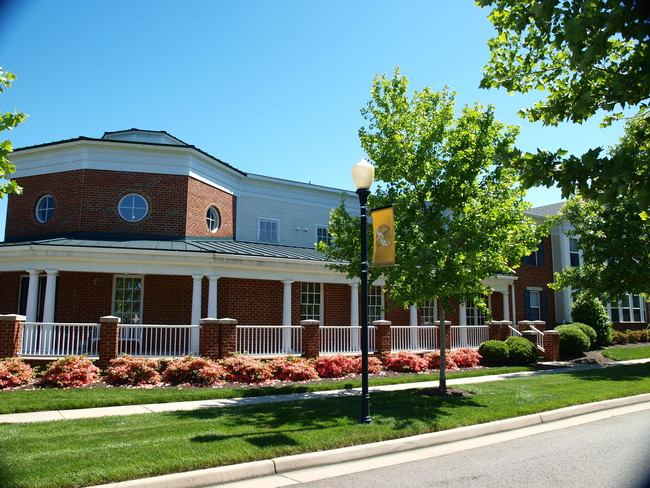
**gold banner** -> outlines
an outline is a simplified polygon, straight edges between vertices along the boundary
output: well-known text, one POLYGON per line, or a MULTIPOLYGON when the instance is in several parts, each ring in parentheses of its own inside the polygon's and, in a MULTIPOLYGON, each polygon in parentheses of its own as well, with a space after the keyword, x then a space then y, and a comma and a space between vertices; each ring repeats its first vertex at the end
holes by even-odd
POLYGON ((388 206, 371 211, 373 227, 373 251, 372 266, 377 267, 386 267, 395 265, 395 246, 394 219, 393 206, 388 206))

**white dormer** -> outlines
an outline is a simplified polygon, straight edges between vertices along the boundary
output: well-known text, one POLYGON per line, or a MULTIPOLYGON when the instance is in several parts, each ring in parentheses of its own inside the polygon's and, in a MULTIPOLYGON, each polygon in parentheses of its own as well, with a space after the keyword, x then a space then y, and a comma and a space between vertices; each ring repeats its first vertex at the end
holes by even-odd
POLYGON ((126 141, 159 144, 166 144, 186 146, 187 144, 164 131, 157 131, 141 130, 133 128, 128 130, 109 132, 105 132, 101 139, 107 140, 126 141))

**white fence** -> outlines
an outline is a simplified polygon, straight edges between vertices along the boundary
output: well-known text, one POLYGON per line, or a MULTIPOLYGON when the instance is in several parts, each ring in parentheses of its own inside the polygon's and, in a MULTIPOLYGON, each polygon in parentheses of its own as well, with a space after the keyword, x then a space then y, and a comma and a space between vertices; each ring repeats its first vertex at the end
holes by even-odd
POLYGON ((302 346, 302 326, 238 326, 236 328, 236 351, 244 355, 257 356, 300 355, 303 353, 302 346))
POLYGON ((119 337, 118 354, 126 354, 134 356, 153 357, 178 357, 191 354, 198 354, 198 326, 190 325, 155 325, 144 324, 140 325, 119 325, 119 337))
POLYGON ((438 326, 391 326, 391 352, 408 351, 430 351, 438 348, 438 326))
POLYGON ((35 323, 25 322, 23 330, 21 352, 22 356, 45 357, 54 357, 84 354, 90 356, 98 356, 99 324, 85 323, 66 324, 62 323, 35 323))
MULTIPOLYGON (((319 328, 320 338, 320 354, 361 354, 361 326, 322 326, 319 328)), ((375 332, 376 328, 373 326, 368 326, 369 353, 376 351, 375 342, 375 332)))
POLYGON ((451 341, 450 348, 468 348, 479 349, 480 344, 489 340, 489 326, 485 325, 483 326, 451 326, 451 341))

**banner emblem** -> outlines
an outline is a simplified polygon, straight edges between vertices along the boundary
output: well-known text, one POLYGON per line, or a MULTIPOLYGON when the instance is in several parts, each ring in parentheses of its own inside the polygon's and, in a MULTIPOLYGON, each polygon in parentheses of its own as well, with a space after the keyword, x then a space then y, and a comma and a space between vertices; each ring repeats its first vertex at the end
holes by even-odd
POLYGON ((377 267, 386 267, 395 265, 395 245, 394 222, 393 206, 389 206, 370 211, 373 223, 373 251, 372 266, 377 267))

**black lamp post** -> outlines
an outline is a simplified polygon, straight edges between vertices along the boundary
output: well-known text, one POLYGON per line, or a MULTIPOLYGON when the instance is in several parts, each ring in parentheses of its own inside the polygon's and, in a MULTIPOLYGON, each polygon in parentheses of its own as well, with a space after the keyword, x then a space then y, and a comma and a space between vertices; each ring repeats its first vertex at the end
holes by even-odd
POLYGON ((362 383, 361 410, 360 423, 371 423, 369 407, 368 368, 369 341, 368 326, 368 268, 367 245, 367 214, 366 210, 367 200, 374 177, 374 166, 363 158, 352 168, 352 175, 355 186, 356 186, 360 204, 361 260, 361 340, 362 362, 362 383))

